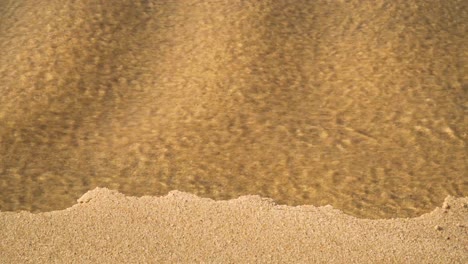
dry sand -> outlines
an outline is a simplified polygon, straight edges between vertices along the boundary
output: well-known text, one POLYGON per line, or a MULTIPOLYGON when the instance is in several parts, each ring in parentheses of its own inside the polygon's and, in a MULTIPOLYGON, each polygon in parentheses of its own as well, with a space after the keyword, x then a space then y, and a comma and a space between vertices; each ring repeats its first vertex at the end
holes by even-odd
POLYGON ((466 196, 467 83, 466 64, 467 2, 463 0, 279 1, 218 1, 188 0, 184 1, 0 0, 0 211, 0 263, 200 263, 468 263, 467 208, 468 198, 452 198, 466 196), (75 206, 61 211, 44 212, 70 207, 79 196, 99 185, 134 195, 163 195, 174 189, 168 196, 134 198, 102 188, 86 193, 75 206), (366 217, 416 216, 435 208, 448 196, 443 206, 419 217, 382 220, 358 219, 348 214, 366 217), (324 207, 275 205, 271 200, 244 194, 259 194, 283 204, 334 205, 324 207), (11 212, 21 210, 44 213, 11 212))
POLYGON ((230 201, 216 201, 176 191, 162 197, 129 197, 114 191, 101 188, 86 193, 78 200, 79 204, 62 211, 34 214, 28 212, 14 213, 5 212, 0 214, 0 263, 217 263, 468 263, 468 198, 447 197, 443 205, 432 212, 413 219, 367 220, 349 216, 329 206, 322 207, 302 206, 293 207, 276 205, 270 200, 255 196, 244 196, 230 201))

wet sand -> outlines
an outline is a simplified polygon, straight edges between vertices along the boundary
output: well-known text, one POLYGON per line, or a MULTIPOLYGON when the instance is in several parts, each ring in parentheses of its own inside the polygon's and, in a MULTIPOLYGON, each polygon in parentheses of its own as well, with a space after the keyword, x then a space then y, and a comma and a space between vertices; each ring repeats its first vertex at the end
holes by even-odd
POLYGON ((4 211, 26 210, 36 212, 64 209, 71 206, 84 193, 97 187, 106 187, 130 195, 164 195, 174 189, 216 199, 230 199, 245 195, 257 194, 287 205, 330 205, 356 216, 370 218, 419 216, 439 205, 447 195, 463 197, 468 194, 466 178, 467 97, 466 50, 467 14, 466 1, 327 1, 169 1, 55 1, 48 1, 40 5, 32 1, 0 1, 0 208, 4 211))
POLYGON ((0 263, 66 262, 71 258, 85 262, 142 262, 151 260, 163 262, 283 262, 390 263, 466 263, 467 241, 467 151, 467 62, 468 2, 463 0, 439 1, 374 0, 370 1, 245 1, 237 0, 215 1, 187 0, 176 1, 4 0, 0 2, 0 212, 0 263), (73 207, 79 197, 97 187, 106 187, 122 194, 99 189, 87 194, 73 207), (250 196, 256 194, 281 204, 250 196), (133 198, 122 195, 162 197, 133 198), (445 209, 437 208, 447 197, 445 209), (370 219, 408 217, 404 219, 370 219))
POLYGON ((244 196, 230 201, 216 201, 176 191, 162 197, 127 197, 122 194, 106 189, 96 189, 85 194, 79 199, 79 203, 65 210, 46 213, 32 214, 28 212, 0 214, 0 263, 68 263, 72 261, 78 263, 419 263, 468 263, 468 198, 446 198, 444 204, 430 213, 410 219, 368 220, 348 216, 330 206, 321 207, 307 206, 288 207, 274 204, 271 199, 265 199, 258 196, 244 196))

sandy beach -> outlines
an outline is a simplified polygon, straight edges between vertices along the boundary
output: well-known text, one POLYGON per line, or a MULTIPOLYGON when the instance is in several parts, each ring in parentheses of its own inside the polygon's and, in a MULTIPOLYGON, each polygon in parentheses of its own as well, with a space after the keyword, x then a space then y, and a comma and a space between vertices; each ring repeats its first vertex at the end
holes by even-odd
POLYGON ((28 212, 12 213, 0 212, 0 263, 7 263, 419 263, 466 263, 468 259, 468 198, 447 197, 442 205, 431 212, 416 218, 379 220, 357 219, 331 207, 298 206, 294 207, 276 205, 271 200, 255 196, 244 196, 228 201, 216 201, 176 191, 162 197, 131 197, 106 189, 96 189, 83 195, 73 207, 61 211, 33 214, 28 212))
POLYGON ((69 208, 83 194, 97 187, 104 187, 134 196, 159 196, 177 190, 208 198, 225 200, 255 194, 289 205, 331 205, 350 215, 368 218, 416 217, 440 205, 446 196, 463 197, 468 195, 466 180, 467 99, 466 38, 468 16, 466 1, 426 1, 418 2, 398 0, 358 1, 206 1, 192 0, 170 1, 143 1, 117 0, 112 2, 88 0, 70 1, 47 1, 40 5, 33 1, 2 0, 0 6, 0 210, 42 212, 69 208))
POLYGON ((148 0, 0 0, 0 264, 7 263, 468 263, 467 198, 468 81, 467 64, 468 0, 309 0, 182 0, 178 1, 148 0))

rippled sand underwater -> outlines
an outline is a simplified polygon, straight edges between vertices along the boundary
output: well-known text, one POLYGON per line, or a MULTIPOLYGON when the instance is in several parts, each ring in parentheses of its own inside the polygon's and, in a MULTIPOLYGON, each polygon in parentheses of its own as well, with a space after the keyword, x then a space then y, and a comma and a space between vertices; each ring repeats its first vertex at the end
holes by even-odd
POLYGON ((248 194, 258 194, 282 204, 331 205, 355 216, 371 218, 417 216, 439 206, 447 195, 468 196, 466 157, 468 91, 466 42, 468 14, 467 1, 414 1, 392 0, 362 1, 150 1, 56 1, 0 1, 0 211, 28 210, 36 212, 62 209, 73 205, 83 193, 98 186, 116 189, 129 195, 163 195, 174 189, 217 199, 229 199, 248 194))

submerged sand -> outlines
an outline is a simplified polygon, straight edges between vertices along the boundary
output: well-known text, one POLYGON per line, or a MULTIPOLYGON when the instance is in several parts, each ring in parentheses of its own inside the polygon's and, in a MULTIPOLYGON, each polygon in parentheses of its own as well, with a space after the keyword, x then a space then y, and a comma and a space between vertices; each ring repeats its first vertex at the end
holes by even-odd
POLYGON ((0 210, 43 212, 68 208, 86 191, 102 186, 129 195, 164 195, 173 189, 223 201, 254 193, 287 205, 330 205, 354 216, 370 218, 413 217, 429 212, 449 196, 468 197, 468 185, 466 181, 467 103, 466 38, 468 15, 468 2, 463 0, 439 1, 375 0, 368 1, 206 0, 161 1, 135 0, 102 1, 86 0, 24 1, 2 0, 0 4, 0 210))
POLYGON ((244 1, 240 0, 120 1, 69 0, 31 1, 1 0, 0 9, 0 211, 0 263, 440 263, 468 263, 466 155, 467 108, 466 47, 468 2, 462 0, 444 1, 375 0, 369 1, 244 1), (161 197, 131 197, 106 189, 96 189, 79 198, 79 204, 70 207, 80 195, 100 185, 130 195, 166 195, 161 197), (359 219, 346 214, 371 218, 420 215, 443 203, 442 207, 419 217, 381 220, 359 219))
POLYGON ((73 207, 60 211, 34 214, 27 212, 0 212, 0 263, 7 263, 187 263, 468 263, 468 198, 447 197, 442 207, 420 217, 380 220, 359 219, 345 214, 331 206, 318 207, 277 205, 270 200, 256 196, 243 196, 233 200, 219 201, 199 197, 186 193, 174 191, 163 197, 131 197, 103 188, 98 188, 83 195, 73 207))

